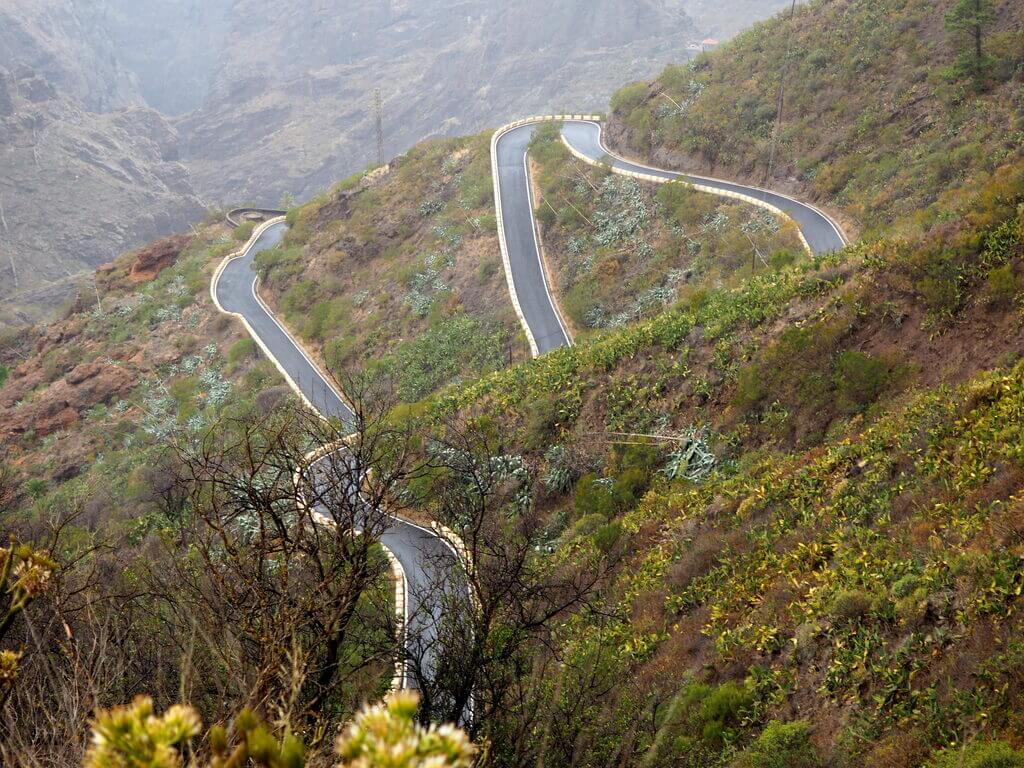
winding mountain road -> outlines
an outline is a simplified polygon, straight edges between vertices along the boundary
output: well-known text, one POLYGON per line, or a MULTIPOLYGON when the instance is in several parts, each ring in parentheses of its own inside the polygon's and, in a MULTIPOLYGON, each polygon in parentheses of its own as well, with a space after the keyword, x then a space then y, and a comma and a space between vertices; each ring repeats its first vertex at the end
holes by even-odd
MULTIPOLYGON (((287 329, 277 320, 258 294, 258 277, 254 269, 254 260, 257 254, 277 246, 282 240, 287 227, 283 219, 274 219, 257 234, 240 255, 229 259, 215 275, 211 287, 211 294, 219 308, 242 319, 249 332, 281 372, 291 387, 307 405, 325 417, 338 419, 344 427, 351 430, 355 417, 342 395, 304 351, 287 329)), ((459 580, 452 576, 463 573, 459 557, 450 541, 434 531, 398 517, 392 517, 390 525, 380 538, 381 543, 400 563, 403 571, 404 615, 400 618, 406 637, 406 647, 428 677, 436 669, 437 629, 440 624, 442 607, 437 601, 438 587, 446 591, 459 580)), ((417 686, 408 664, 402 663, 395 682, 404 689, 417 686)))
MULTIPOLYGON (((597 120, 579 116, 569 118, 531 118, 496 131, 492 144, 496 212, 502 253, 511 298, 535 356, 572 343, 572 337, 560 315, 545 274, 537 233, 527 160, 527 148, 539 122, 562 121, 562 139, 574 155, 591 164, 609 163, 613 171, 655 182, 680 180, 698 189, 760 205, 796 221, 808 250, 817 255, 842 248, 847 243, 839 226, 820 210, 782 194, 715 179, 652 168, 614 155, 605 147, 597 120)), ((223 263, 212 280, 211 293, 220 310, 238 316, 296 393, 315 411, 350 427, 355 419, 344 398, 262 300, 253 263, 257 254, 280 244, 287 226, 280 216, 259 227, 245 250, 223 263)), ((405 573, 405 641, 428 675, 435 668, 437 631, 443 607, 432 587, 461 582, 462 563, 453 545, 437 532, 396 517, 380 541, 396 557, 405 573)), ((415 687, 415 681, 403 664, 396 682, 402 687, 415 687)), ((246 212, 274 214, 279 212, 241 209, 228 218, 236 227, 246 212)))
POLYGON ((492 162, 496 176, 495 195, 500 231, 500 238, 510 294, 535 356, 572 343, 571 335, 558 311, 543 265, 537 231, 526 154, 528 145, 539 124, 545 122, 561 122, 562 140, 574 155, 591 164, 607 163, 613 172, 655 183, 681 181, 701 191, 745 201, 790 218, 796 223, 807 250, 815 255, 843 249, 847 242, 840 227, 826 214, 815 207, 780 193, 712 178, 654 168, 622 158, 609 150, 603 142, 601 124, 595 119, 576 117, 534 118, 507 126, 494 134, 492 162))

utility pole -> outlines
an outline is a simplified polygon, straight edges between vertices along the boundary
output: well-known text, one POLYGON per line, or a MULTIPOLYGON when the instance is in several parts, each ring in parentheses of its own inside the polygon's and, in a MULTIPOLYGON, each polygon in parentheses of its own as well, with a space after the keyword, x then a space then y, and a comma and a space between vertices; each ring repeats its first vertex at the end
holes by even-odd
MULTIPOLYGON (((775 124, 773 130, 769 156, 762 185, 767 187, 773 169, 777 144, 783 113, 785 84, 789 73, 790 59, 789 50, 787 50, 781 75, 777 100, 777 112, 775 124)), ((790 11, 790 21, 794 17, 796 0, 793 0, 790 11)))
POLYGON ((382 105, 382 97, 380 88, 376 88, 374 92, 375 124, 376 129, 377 151, 377 162, 378 166, 383 166, 385 161, 384 154, 383 110, 382 105))

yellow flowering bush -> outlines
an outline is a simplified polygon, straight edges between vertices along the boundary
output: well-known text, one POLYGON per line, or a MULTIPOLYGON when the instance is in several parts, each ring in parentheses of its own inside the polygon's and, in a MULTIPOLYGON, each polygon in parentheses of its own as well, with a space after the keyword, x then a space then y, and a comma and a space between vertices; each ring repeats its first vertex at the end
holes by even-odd
POLYGON ((469 768, 475 750, 464 732, 452 725, 423 727, 415 722, 418 698, 414 693, 400 692, 393 695, 383 704, 365 708, 338 739, 337 750, 344 768, 469 768))
POLYGON ((197 736, 202 728, 199 716, 191 707, 174 706, 161 716, 153 714, 153 701, 148 697, 139 697, 128 706, 114 708, 99 714, 94 725, 92 744, 86 757, 86 768, 179 768, 182 764, 180 753, 176 747, 197 736))
MULTIPOLYGON (((37 550, 26 544, 19 545, 12 534, 8 548, 0 548, 0 643, 10 630, 15 620, 30 603, 46 591, 58 566, 45 551, 37 550)), ((0 707, 5 703, 18 677, 21 652, 7 649, 0 649, 0 707)))
MULTIPOLYGON (((342 761, 337 768, 470 768, 475 749, 463 731, 450 725, 424 727, 415 722, 419 697, 407 691, 393 694, 385 703, 364 708, 338 739, 336 749, 342 761)), ((182 751, 203 730, 197 711, 190 707, 175 705, 161 716, 154 714, 152 699, 140 696, 132 704, 99 713, 94 724, 92 743, 85 760, 85 768, 184 768, 182 751)), ((206 768, 239 768, 250 763, 267 768, 302 768, 306 764, 305 753, 301 740, 288 734, 280 741, 250 712, 243 711, 235 720, 231 733, 220 727, 211 728, 206 736, 210 755, 206 768)), ((189 768, 197 768, 201 763, 191 760, 189 768)))

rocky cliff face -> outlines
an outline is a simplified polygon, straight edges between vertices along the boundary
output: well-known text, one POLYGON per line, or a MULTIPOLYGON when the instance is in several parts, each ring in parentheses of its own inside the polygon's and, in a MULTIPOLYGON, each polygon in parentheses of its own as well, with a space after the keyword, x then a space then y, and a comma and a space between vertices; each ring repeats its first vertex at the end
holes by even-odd
POLYGON ((115 45, 101 19, 96 18, 95 6, 82 0, 1 0, 0 5, 0 66, 8 69, 27 68, 58 90, 74 98, 87 110, 103 111, 141 103, 136 78, 120 62, 116 54, 115 45))
POLYGON ((331 4, 318 0, 0 0, 0 324, 32 320, 68 293, 68 278, 147 240, 183 227, 201 211, 200 197, 220 203, 276 203, 285 191, 303 198, 376 160, 372 91, 379 87, 383 96, 387 156, 401 152, 425 136, 475 132, 530 113, 603 109, 612 90, 627 80, 642 78, 687 55, 687 44, 709 33, 722 35, 780 8, 787 0, 517 0, 340 0, 331 4))
MULTIPOLYGON (((675 7, 682 9, 694 20, 704 36, 723 40, 734 35, 753 24, 793 5, 793 0, 672 0, 675 7)), ((803 4, 807 0, 796 0, 797 5, 803 4)))
POLYGON ((698 33, 692 20, 675 4, 659 0, 567 0, 555 4, 541 0, 519 0, 498 4, 484 0, 372 0, 323 8, 307 0, 236 0, 232 36, 203 107, 179 124, 184 138, 183 155, 200 189, 213 198, 273 202, 286 190, 302 197, 374 161, 376 152, 372 108, 374 87, 383 91, 387 155, 399 152, 424 136, 473 132, 529 113, 603 108, 612 89, 624 80, 654 71, 668 60, 685 57, 685 43, 698 33))
POLYGON ((166 233, 187 228, 204 210, 190 183, 185 167, 175 161, 179 136, 162 115, 146 107, 129 107, 102 114, 88 111, 72 99, 61 94, 47 78, 24 65, 13 72, 0 68, 0 305, 0 324, 31 321, 40 317, 75 289, 79 276, 126 249, 166 233))
POLYGON ((178 157, 178 134, 165 117, 147 105, 141 78, 123 60, 125 30, 111 21, 118 3, 45 0, 0 0, 0 326, 33 321, 45 316, 76 289, 90 271, 125 250, 194 222, 204 210, 178 157))

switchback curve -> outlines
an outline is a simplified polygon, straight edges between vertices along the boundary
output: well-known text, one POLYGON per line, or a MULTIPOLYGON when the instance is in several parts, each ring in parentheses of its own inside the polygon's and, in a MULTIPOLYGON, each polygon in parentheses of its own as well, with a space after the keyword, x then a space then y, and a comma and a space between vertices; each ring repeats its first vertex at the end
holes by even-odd
POLYGON ((562 140, 573 155, 592 165, 604 164, 616 173, 655 183, 679 181, 702 191, 747 202, 791 219, 796 223, 805 248, 812 254, 822 254, 845 248, 847 240, 838 224, 818 208, 784 194, 724 180, 655 168, 623 158, 610 151, 603 142, 600 118, 595 116, 564 115, 530 118, 507 125, 495 132, 492 141, 492 159, 499 238, 510 296, 534 356, 574 343, 567 325, 561 316, 546 275, 539 242, 527 161, 527 149, 537 125, 542 122, 560 122, 562 140))

